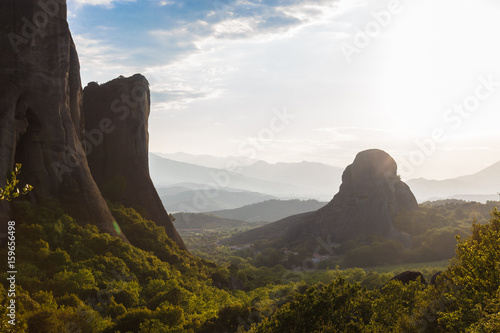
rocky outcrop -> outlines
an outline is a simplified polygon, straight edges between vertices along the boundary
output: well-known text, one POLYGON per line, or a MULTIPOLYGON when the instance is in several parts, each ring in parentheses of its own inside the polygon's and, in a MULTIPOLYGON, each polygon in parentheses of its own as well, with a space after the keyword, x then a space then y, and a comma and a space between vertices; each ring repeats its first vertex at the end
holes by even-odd
POLYGON ((431 278, 431 282, 430 280, 431 285, 437 285, 441 282, 441 278, 439 277, 444 273, 441 271, 436 272, 431 278))
POLYGON ((399 281, 406 285, 410 283, 412 281, 418 281, 423 285, 427 286, 427 283, 422 273, 417 271, 406 271, 404 272, 399 274, 392 278, 389 282, 392 281, 399 281))
POLYGON ((167 233, 182 249, 186 249, 159 197, 150 177, 148 159, 148 119, 150 112, 150 94, 148 82, 144 76, 137 74, 129 78, 121 77, 104 84, 91 83, 84 89, 83 112, 85 120, 85 145, 87 157, 92 174, 97 184, 104 196, 112 201, 120 202, 126 207, 131 207, 137 210, 144 217, 165 228, 167 233))
POLYGON ((401 210, 418 210, 418 204, 410 189, 397 175, 397 166, 392 157, 382 150, 374 149, 361 152, 356 156, 353 163, 346 168, 343 174, 340 189, 331 202, 317 211, 293 216, 227 239, 226 243, 251 243, 260 239, 282 239, 289 245, 304 243, 317 243, 317 238, 326 239, 333 243, 340 243, 363 236, 373 235, 398 240, 404 243, 410 243, 410 236, 397 230, 393 224, 393 219, 401 210))
MULTIPOLYGON (((66 1, 1 0, 0 6, 0 175, 5 175, 11 170, 16 162, 22 163, 22 180, 34 186, 31 199, 35 201, 48 197, 53 197, 59 199, 67 211, 82 223, 94 223, 103 231, 119 237, 126 241, 126 237, 113 226, 113 218, 98 188, 91 175, 87 162, 85 150, 81 142, 83 138, 83 124, 80 106, 82 93, 80 80, 78 56, 66 20, 66 1)), ((2 202, 0 215, 2 224, 11 217, 8 205, 2 202)), ((2 176, 0 186, 6 184, 2 176)))
POLYGON ((352 164, 347 167, 343 174, 339 192, 328 205, 317 211, 310 229, 303 232, 321 234, 330 234, 333 242, 340 242, 366 235, 376 235, 406 241, 407 236, 395 229, 392 223, 394 217, 402 210, 418 210, 418 203, 408 186, 402 182, 397 174, 397 165, 391 156, 382 150, 373 149, 361 152, 356 156, 352 164))

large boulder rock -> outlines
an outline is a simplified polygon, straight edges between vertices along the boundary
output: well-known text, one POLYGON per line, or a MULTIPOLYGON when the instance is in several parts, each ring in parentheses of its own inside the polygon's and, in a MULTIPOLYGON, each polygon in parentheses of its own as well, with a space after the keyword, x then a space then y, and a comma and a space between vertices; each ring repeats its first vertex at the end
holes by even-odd
POLYGON ((390 280, 388 281, 399 281, 406 285, 413 281, 419 281, 422 285, 427 286, 427 283, 422 273, 417 271, 406 271, 404 272, 399 274, 394 277, 390 280))
POLYGON ((83 111, 85 122, 85 145, 89 164, 93 177, 104 196, 114 202, 120 202, 126 207, 131 207, 137 210, 144 217, 165 228, 167 233, 182 249, 186 249, 182 239, 177 232, 159 197, 150 177, 148 159, 148 119, 150 112, 150 95, 149 84, 144 76, 137 74, 128 78, 121 77, 101 85, 94 82, 89 84, 84 90, 83 111))
MULTIPOLYGON (((113 224, 114 220, 98 188, 91 175, 82 143, 83 137, 83 125, 81 109, 82 94, 79 70, 79 61, 66 18, 66 4, 64 0, 33 1, 29 0, 1 0, 0 5, 0 174, 0 186, 6 185, 4 177, 13 167, 16 162, 23 164, 21 181, 26 182, 34 186, 31 199, 36 201, 48 197, 53 197, 59 199, 68 212, 80 222, 97 224, 100 230, 122 238, 126 242, 126 238, 113 224)), ((5 222, 12 216, 8 204, 2 203, 0 207, 0 224, 5 227, 5 222)))
POLYGON ((335 244, 362 237, 372 235, 398 240, 405 244, 410 245, 411 237, 407 234, 396 229, 393 224, 394 217, 402 210, 418 210, 418 204, 410 189, 397 175, 397 165, 391 156, 382 150, 372 149, 358 153, 352 164, 347 167, 343 174, 340 189, 331 202, 324 207, 314 212, 295 215, 253 230, 235 236, 224 241, 224 243, 252 243, 261 239, 275 240, 280 239, 290 246, 307 243, 312 244, 318 244, 318 237, 325 241, 335 244))
POLYGON ((372 149, 358 153, 352 164, 347 167, 343 174, 340 189, 331 202, 315 214, 312 231, 316 233, 329 234, 334 242, 340 242, 366 235, 376 235, 399 240, 405 242, 408 236, 396 230, 392 223, 395 216, 402 210, 418 210, 418 204, 410 189, 397 175, 397 164, 390 155, 381 150, 372 149))
POLYGON ((431 278, 430 284, 436 286, 434 285, 439 285, 437 284, 441 283, 441 278, 440 278, 443 273, 442 271, 439 271, 435 273, 431 278))

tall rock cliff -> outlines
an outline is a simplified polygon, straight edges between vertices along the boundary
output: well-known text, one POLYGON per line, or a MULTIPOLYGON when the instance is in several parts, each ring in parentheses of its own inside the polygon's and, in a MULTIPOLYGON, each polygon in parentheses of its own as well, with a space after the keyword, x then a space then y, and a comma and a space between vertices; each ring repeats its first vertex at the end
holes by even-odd
MULTIPOLYGON (((94 223, 103 231, 119 237, 126 241, 126 237, 113 226, 113 218, 91 175, 84 150, 81 143, 83 132, 83 122, 80 108, 82 92, 81 88, 78 57, 66 19, 66 3, 62 1, 2 0, 0 4, 0 175, 7 175, 16 162, 23 164, 22 173, 22 180, 34 186, 32 200, 39 200, 49 196, 59 199, 68 212, 74 216, 82 223, 94 223)), ((0 208, 1 223, 5 224, 10 215, 9 205, 3 202, 0 208)), ((6 183, 2 176, 0 187, 6 183)))
MULTIPOLYGON (((149 176, 148 159, 148 123, 150 98, 148 81, 139 74, 127 79, 121 78, 100 86, 94 83, 87 87, 84 100, 81 85, 79 60, 66 19, 66 0, 1 0, 0 8, 0 175, 7 175, 16 163, 23 163, 21 182, 33 185, 34 189, 29 199, 35 202, 48 198, 57 198, 62 204, 67 212, 83 224, 89 223, 97 225, 100 230, 128 241, 115 222, 97 185, 112 199, 116 199, 142 213, 144 217, 164 226, 168 234, 182 249, 186 249, 161 202, 149 176), (81 104, 85 101, 84 112, 81 104)), ((9 203, 0 200, 0 233, 4 233, 6 222, 13 218, 9 203)), ((0 186, 5 186, 5 178, 0 176, 0 186)))
POLYGON ((347 167, 343 174, 340 189, 331 202, 317 211, 293 216, 230 238, 227 242, 244 243, 251 243, 259 239, 281 239, 290 244, 305 242, 314 242, 317 237, 323 238, 330 236, 332 242, 341 243, 351 239, 368 235, 375 235, 399 240, 405 242, 409 240, 407 235, 396 230, 392 223, 395 216, 402 210, 414 210, 418 209, 417 201, 409 188, 397 175, 397 166, 392 157, 382 150, 374 149, 360 152, 355 158, 352 164, 347 167))
POLYGON ((149 84, 144 76, 137 74, 129 78, 121 77, 104 84, 91 83, 84 89, 83 110, 85 121, 85 143, 89 165, 93 176, 104 196, 113 201, 121 202, 124 206, 135 208, 144 218, 155 221, 159 225, 165 227, 167 233, 181 248, 186 249, 182 239, 178 234, 169 217, 160 199, 149 175, 148 153, 148 119, 150 112, 150 97, 149 84))

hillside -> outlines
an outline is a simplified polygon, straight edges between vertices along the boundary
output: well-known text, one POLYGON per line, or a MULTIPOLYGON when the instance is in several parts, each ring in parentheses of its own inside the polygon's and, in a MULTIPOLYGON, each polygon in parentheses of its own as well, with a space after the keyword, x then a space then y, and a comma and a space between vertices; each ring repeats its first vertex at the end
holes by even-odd
POLYGON ((250 222, 271 222, 279 220, 289 216, 298 214, 317 210, 326 205, 326 203, 313 200, 278 200, 274 199, 249 205, 243 207, 227 210, 212 211, 210 214, 225 218, 240 220, 250 222))
POLYGON ((245 221, 223 218, 209 214, 195 213, 178 213, 173 215, 175 219, 173 223, 177 230, 186 229, 226 229, 233 228, 248 227, 252 225, 245 221))
POLYGON ((205 192, 204 188, 196 184, 183 184, 180 186, 175 186, 164 188, 157 188, 159 194, 164 206, 168 207, 169 211, 176 212, 191 212, 198 213, 224 209, 231 209, 240 207, 251 204, 275 198, 272 196, 254 192, 225 189, 218 189, 215 196, 210 192, 205 192))
MULTIPOLYGON (((64 212, 56 200, 35 206, 24 201, 13 205, 16 224, 16 264, 21 273, 16 278, 17 294, 16 332, 72 332, 98 333, 103 332, 138 332, 154 324, 157 330, 165 332, 173 328, 184 331, 201 319, 205 321, 214 316, 220 307, 238 301, 228 293, 215 287, 210 275, 216 271, 215 265, 190 255, 169 238, 163 227, 156 226, 154 222, 145 220, 135 210, 118 205, 110 205, 110 209, 120 229, 127 234, 131 245, 105 233, 100 233, 96 227, 90 225, 82 226, 64 212), (197 310, 193 311, 194 302, 202 303, 203 307, 196 305, 197 310)), ((6 294, 3 283, 0 287, 0 301, 4 304, 6 294)), ((6 314, 2 308, 2 327, 6 327, 6 314)), ((0 253, 7 257, 7 247, 1 246, 0 253)))

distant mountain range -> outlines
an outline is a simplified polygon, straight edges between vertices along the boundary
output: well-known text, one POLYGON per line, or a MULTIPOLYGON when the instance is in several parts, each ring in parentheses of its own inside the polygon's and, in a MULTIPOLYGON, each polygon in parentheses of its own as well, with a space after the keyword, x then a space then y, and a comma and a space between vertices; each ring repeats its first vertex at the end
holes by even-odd
POLYGON ((178 152, 173 154, 161 153, 152 153, 163 158, 179 162, 187 163, 206 167, 211 168, 220 169, 224 169, 231 163, 237 162, 239 166, 247 166, 255 163, 257 161, 246 157, 239 156, 235 156, 221 157, 209 155, 195 155, 182 152, 178 152))
MULTIPOLYGON (((155 154, 150 154, 150 174, 157 189, 181 186, 182 183, 196 184, 197 189, 207 189, 213 194, 218 190, 249 191, 285 199, 295 198, 304 199, 316 199, 322 201, 330 200, 338 190, 341 180, 341 169, 318 163, 305 162, 297 163, 285 163, 271 164, 259 161, 251 165, 241 165, 240 172, 230 172, 224 169, 210 167, 172 160, 155 154)), ((223 161, 228 162, 235 159, 212 158, 204 156, 197 158, 193 157, 189 158, 194 162, 201 159, 206 164, 215 161, 223 161)), ((185 161, 186 155, 181 155, 185 161)))
MULTIPOLYGON (((183 153, 173 154, 150 154, 150 166, 151 178, 161 193, 165 193, 163 189, 175 187, 182 198, 171 197, 172 193, 167 193, 170 197, 162 199, 168 210, 177 211, 178 204, 193 202, 194 191, 202 191, 223 185, 219 189, 222 194, 229 190, 228 196, 237 192, 241 201, 228 204, 224 203, 223 194, 217 195, 215 199, 209 199, 212 203, 202 210, 192 210, 196 212, 231 209, 275 198, 280 199, 314 199, 320 201, 329 201, 338 190, 341 182, 342 169, 319 163, 310 162, 270 164, 264 161, 257 161, 242 157, 218 157, 207 155, 194 155, 183 153), (236 161, 239 167, 239 172, 227 172, 224 167, 236 161)), ((498 200, 500 189, 500 161, 477 173, 445 180, 413 179, 406 181, 419 202, 449 198, 483 202, 490 200, 498 200)))
POLYGON ((441 180, 430 180, 422 178, 414 179, 407 181, 408 184, 417 198, 420 202, 448 198, 478 201, 483 203, 489 200, 498 200, 500 189, 500 162, 498 162, 474 174, 459 177, 451 179, 441 180))
POLYGON ((327 204, 326 202, 321 202, 314 200, 296 200, 270 200, 253 204, 238 208, 229 210, 214 211, 209 213, 212 215, 218 216, 222 218, 240 220, 248 222, 273 222, 292 215, 318 210, 327 204))

